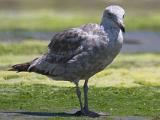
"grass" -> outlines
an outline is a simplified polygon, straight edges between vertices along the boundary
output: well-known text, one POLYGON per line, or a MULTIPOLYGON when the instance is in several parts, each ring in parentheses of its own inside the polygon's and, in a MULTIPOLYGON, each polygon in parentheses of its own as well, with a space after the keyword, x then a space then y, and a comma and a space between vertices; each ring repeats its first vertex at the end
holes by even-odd
MULTIPOLYGON (((159 101, 160 97, 160 73, 159 75, 160 67, 160 53, 148 53, 144 54, 121 54, 118 56, 113 64, 109 66, 109 68, 97 74, 90 79, 89 86, 90 86, 89 93, 89 102, 91 110, 99 111, 108 112, 116 116, 125 116, 129 115, 142 116, 149 116, 154 118, 159 117, 160 113, 159 101)), ((0 70, 0 111, 30 111, 47 112, 54 113, 68 111, 74 108, 79 108, 79 104, 75 93, 74 84, 67 82, 63 82, 53 81, 48 78, 44 76, 33 73, 18 73, 0 70)), ((3 69, 3 67, 9 65, 28 61, 38 56, 46 51, 45 46, 48 44, 45 42, 30 41, 26 42, 23 42, 19 44, 9 44, 4 43, 0 45, 0 62, 1 64, 0 69, 3 69)), ((81 118, 70 117, 70 119, 89 119, 85 117, 81 118)), ((57 117, 55 118, 49 118, 52 119, 67 119, 69 118, 57 117)), ((82 86, 83 82, 82 80, 80 84, 82 86)))
POLYGON ((19 55, 17 54, 22 55, 27 55, 32 53, 33 54, 41 54, 45 51, 47 51, 47 42, 43 41, 31 40, 27 40, 23 42, 19 42, 19 44, 15 43, 1 43, 0 46, 0 55, 7 55, 5 54, 10 55, 10 54, 12 55, 14 54, 19 55))
MULTIPOLYGON (((79 104, 77 98, 76 99, 75 89, 70 87, 61 87, 51 86, 39 84, 36 84, 32 85, 28 85, 30 86, 24 85, 19 86, 15 85, 10 85, 6 86, 4 85, 0 85, 1 89, 0 88, 1 93, 0 94, 1 98, 0 100, 1 106, 1 110, 6 111, 14 111, 23 110, 28 111, 49 112, 53 112, 57 113, 58 112, 62 112, 73 109, 74 108, 79 108, 79 104)), ((159 113, 159 101, 160 97, 159 96, 158 87, 146 87, 142 86, 144 87, 130 88, 123 88, 105 87, 107 88, 99 87, 90 87, 89 92, 89 101, 90 107, 92 110, 99 111, 103 111, 111 113, 112 115, 127 116, 125 115, 146 116, 157 116, 159 113)))
MULTIPOLYGON (((100 21, 100 19, 101 13, 100 13, 93 15, 94 14, 91 15, 79 13, 66 13, 64 12, 59 14, 54 12, 50 10, 42 10, 38 11, 31 11, 15 13, 12 14, 8 12, 1 12, 0 15, 0 21, 4 21, 0 23, 0 31, 22 30, 31 31, 59 31, 63 30, 67 28, 74 27, 84 24, 92 22, 93 23, 99 23, 100 21)), ((155 14, 141 15, 127 15, 125 19, 126 26, 127 30, 150 30, 159 31, 160 29, 160 14, 158 13, 153 13, 155 14)))
POLYGON ((95 17, 90 16, 88 17, 84 15, 80 14, 80 15, 64 13, 55 13, 51 11, 41 11, 37 12, 28 12, 20 13, 17 15, 8 15, 0 14, 0 20, 5 22, 2 23, 4 24, 0 24, 0 30, 6 31, 9 30, 21 30, 38 31, 58 31, 71 27, 73 27, 84 24, 85 23, 94 22, 98 21, 98 18, 94 16, 95 17), (18 22, 18 26, 17 24, 18 22))
POLYGON ((137 15, 139 16, 133 15, 132 17, 132 15, 127 17, 126 20, 126 28, 129 30, 133 30, 131 31, 136 30, 143 30, 156 31, 160 31, 160 22, 158 22, 160 19, 160 14, 150 14, 146 15, 137 15))

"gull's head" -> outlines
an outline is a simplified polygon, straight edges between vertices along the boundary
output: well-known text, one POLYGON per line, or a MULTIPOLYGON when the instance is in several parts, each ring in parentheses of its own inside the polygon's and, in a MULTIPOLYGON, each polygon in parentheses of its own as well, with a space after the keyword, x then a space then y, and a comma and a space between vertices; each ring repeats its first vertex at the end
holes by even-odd
POLYGON ((119 27, 124 33, 125 31, 125 27, 123 21, 125 13, 124 9, 121 7, 117 5, 113 5, 106 7, 106 8, 103 14, 102 23, 102 25, 104 21, 104 24, 107 23, 106 27, 108 25, 109 26, 110 25, 119 27))

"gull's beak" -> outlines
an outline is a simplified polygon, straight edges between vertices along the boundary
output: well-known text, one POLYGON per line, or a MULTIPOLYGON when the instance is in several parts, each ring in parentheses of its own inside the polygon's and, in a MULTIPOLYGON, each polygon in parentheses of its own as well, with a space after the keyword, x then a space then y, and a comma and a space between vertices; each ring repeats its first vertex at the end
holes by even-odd
POLYGON ((117 22, 117 23, 120 28, 122 31, 123 32, 125 33, 125 26, 122 20, 120 21, 117 22))

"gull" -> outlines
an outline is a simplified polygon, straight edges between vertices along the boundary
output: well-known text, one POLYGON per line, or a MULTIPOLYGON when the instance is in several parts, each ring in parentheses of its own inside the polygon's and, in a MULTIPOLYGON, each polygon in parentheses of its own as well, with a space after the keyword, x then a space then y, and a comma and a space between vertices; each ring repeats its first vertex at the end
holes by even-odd
POLYGON ((97 24, 91 23, 75 28, 68 29, 61 32, 56 33, 51 40, 48 46, 48 51, 41 56, 29 62, 13 65, 10 70, 14 71, 23 72, 21 71, 28 72, 33 72, 48 76, 54 80, 63 81, 70 81, 76 85, 76 92, 80 105, 80 111, 77 111, 75 114, 88 116, 93 117, 99 116, 100 114, 90 111, 88 104, 88 82, 91 77, 97 73, 101 71, 111 63, 120 51, 122 47, 123 41, 123 34, 125 31, 125 29, 123 21, 125 13, 124 9, 117 5, 111 5, 106 7, 104 11, 102 16, 101 23, 97 24), (83 88, 84 92, 84 106, 81 97, 81 92, 79 86, 79 81, 84 79, 84 84, 83 88))

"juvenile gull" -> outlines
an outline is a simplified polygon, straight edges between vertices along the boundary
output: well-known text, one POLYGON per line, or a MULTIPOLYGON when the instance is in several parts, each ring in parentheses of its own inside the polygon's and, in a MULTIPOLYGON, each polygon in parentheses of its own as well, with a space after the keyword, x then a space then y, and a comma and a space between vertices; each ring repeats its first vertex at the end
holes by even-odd
POLYGON ((88 105, 88 82, 89 78, 102 70, 111 63, 116 56, 120 51, 123 41, 123 32, 125 32, 123 21, 124 16, 125 12, 120 6, 115 5, 111 5, 104 10, 101 22, 100 24, 94 24, 90 23, 76 28, 72 28, 59 33, 55 34, 48 46, 48 52, 40 57, 35 59, 30 62, 14 65, 11 70, 20 72, 23 71, 29 72, 33 72, 48 76, 54 80, 60 80, 73 82, 76 86, 76 91, 80 105, 80 110, 76 114, 89 116, 94 117, 99 116, 99 114, 94 112, 90 112, 88 105), (81 92, 79 86, 79 81, 84 79, 84 107, 81 98, 81 92))

